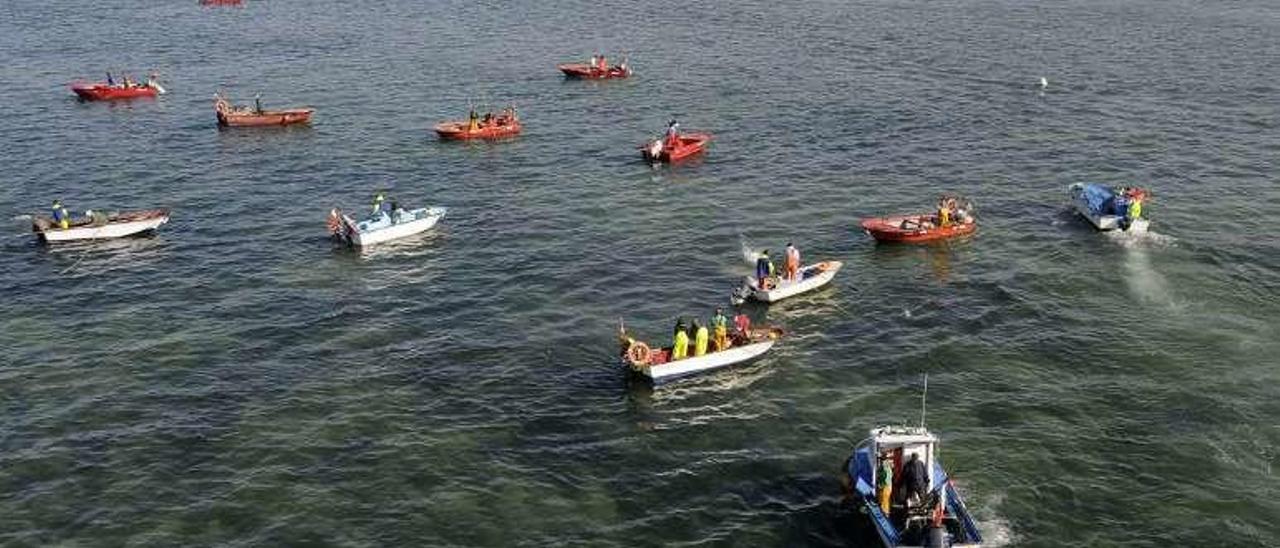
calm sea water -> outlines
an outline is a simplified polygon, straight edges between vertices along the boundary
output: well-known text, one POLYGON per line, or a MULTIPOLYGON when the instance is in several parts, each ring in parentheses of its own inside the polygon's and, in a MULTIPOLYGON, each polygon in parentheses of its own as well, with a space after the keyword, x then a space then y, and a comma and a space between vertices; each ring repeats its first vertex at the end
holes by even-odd
POLYGON ((921 374, 930 374, 928 422, 989 539, 1011 545, 1280 545, 1279 373, 1280 238, 1276 238, 1280 7, 1271 1, 937 1, 672 3, 247 0, 241 8, 203 8, 194 1, 15 1, 0 8, 0 70, 8 90, 0 123, 0 214, 13 219, 0 248, 0 544, 18 546, 846 545, 867 541, 840 500, 839 465, 871 426, 918 421, 921 374), (616 322, 651 340, 667 335, 676 314, 709 314, 747 270, 742 247, 778 249, 790 239, 809 257, 847 263, 831 288, 749 314, 792 333, 764 361, 657 390, 630 381, 614 362, 616 322), (379 188, 406 204, 447 205, 451 214, 434 233, 359 255, 330 245, 323 230, 329 207, 362 208, 379 188), (57 196, 73 209, 173 207, 174 219, 154 237, 91 245, 36 245, 20 215, 41 211, 57 196), (859 217, 927 208, 941 191, 965 192, 979 204, 982 226, 976 238, 942 247, 879 247, 855 229, 859 217), (1096 234, 1064 211, 1064 186, 1081 179, 1153 187, 1153 236, 1132 240, 1096 234), (527 133, 504 144, 440 144, 428 130, 437 121, 464 116, 469 104, 511 104, 522 109, 527 133), (215 127, 210 96, 221 88, 243 103, 260 93, 267 106, 317 107, 312 128, 222 132, 215 127), (642 165, 635 148, 672 118, 718 137, 706 159, 671 169, 642 165), (64 85, 73 79, 159 69, 170 94, 152 102, 78 103, 64 85), (628 53, 638 77, 605 83, 563 81, 553 66, 599 51, 628 53))

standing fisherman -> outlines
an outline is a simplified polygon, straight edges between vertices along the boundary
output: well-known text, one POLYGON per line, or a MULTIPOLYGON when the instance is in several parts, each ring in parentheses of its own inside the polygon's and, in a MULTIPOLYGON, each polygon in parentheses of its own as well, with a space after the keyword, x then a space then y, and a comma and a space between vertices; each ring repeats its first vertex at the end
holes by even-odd
POLYGON ((721 308, 717 308, 715 314, 711 320, 711 323, 714 330, 714 344, 716 352, 722 351, 727 349, 729 345, 727 328, 728 324, 728 319, 724 316, 721 308))
POLYGON ((756 273, 759 289, 764 290, 768 289, 767 285, 769 280, 775 273, 775 268, 768 255, 768 249, 762 251, 756 263, 756 273))
POLYGON ((800 253, 797 248, 792 245, 789 241, 786 246, 786 250, 785 254, 786 262, 787 277, 791 282, 798 281, 800 265, 800 253))
POLYGON ((695 340, 695 349, 694 356, 699 357, 705 355, 708 349, 709 335, 707 327, 700 324, 698 320, 694 319, 692 323, 695 333, 694 342, 695 340))

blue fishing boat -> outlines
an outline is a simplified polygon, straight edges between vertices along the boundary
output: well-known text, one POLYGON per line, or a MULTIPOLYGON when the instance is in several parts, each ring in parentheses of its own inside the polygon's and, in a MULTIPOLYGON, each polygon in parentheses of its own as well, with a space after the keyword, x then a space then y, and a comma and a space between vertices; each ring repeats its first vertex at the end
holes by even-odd
POLYGON ((938 457, 939 439, 923 427, 886 427, 871 429, 869 437, 858 444, 846 463, 847 482, 856 505, 868 517, 884 547, 974 547, 982 545, 982 537, 973 518, 938 457))

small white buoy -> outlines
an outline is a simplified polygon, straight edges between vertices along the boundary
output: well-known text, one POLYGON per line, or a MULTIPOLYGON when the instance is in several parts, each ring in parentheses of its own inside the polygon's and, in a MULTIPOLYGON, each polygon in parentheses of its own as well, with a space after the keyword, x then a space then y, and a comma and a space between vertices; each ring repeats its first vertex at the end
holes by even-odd
POLYGON ((1049 84, 1047 78, 1042 76, 1040 79, 1040 88, 1043 89, 1047 89, 1047 88, 1049 84))

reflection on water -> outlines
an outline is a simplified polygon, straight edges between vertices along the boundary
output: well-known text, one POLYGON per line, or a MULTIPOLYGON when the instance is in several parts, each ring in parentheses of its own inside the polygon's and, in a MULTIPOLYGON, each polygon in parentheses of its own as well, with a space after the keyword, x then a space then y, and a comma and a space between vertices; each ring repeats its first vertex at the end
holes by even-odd
POLYGON ((41 244, 45 255, 53 260, 53 266, 59 269, 58 275, 73 276, 98 274, 157 263, 167 258, 169 247, 163 238, 154 233, 150 233, 128 237, 103 240, 89 240, 41 244))

